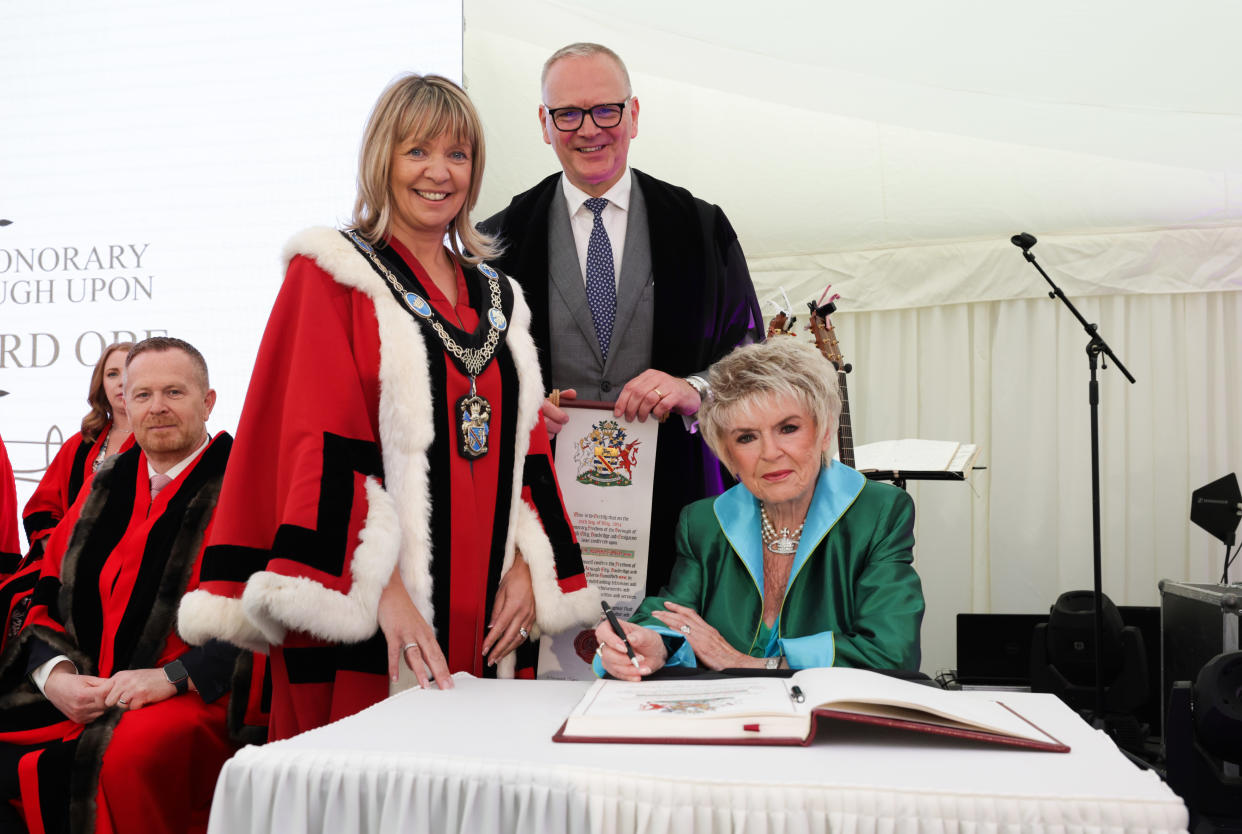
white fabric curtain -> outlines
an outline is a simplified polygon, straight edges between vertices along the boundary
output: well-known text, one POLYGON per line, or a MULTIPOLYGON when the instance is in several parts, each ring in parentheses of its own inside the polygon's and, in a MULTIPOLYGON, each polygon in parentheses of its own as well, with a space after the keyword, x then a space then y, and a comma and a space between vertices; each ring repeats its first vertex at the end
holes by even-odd
MULTIPOLYGON (((923 632, 925 672, 953 668, 956 612, 1040 612, 1062 592, 1092 586, 1092 543, 1087 335, 1060 302, 1044 297, 835 315, 834 320, 845 358, 855 366, 848 380, 855 442, 912 437, 975 442, 983 448, 972 482, 909 482, 918 510, 916 560, 929 604, 923 632)), ((1131 386, 1113 366, 1099 370, 1102 557, 1104 591, 1116 604, 1155 605, 1160 578, 1212 583, 1220 577, 1224 549, 1220 542, 1188 522, 1190 492, 1242 465, 1242 291, 1210 293, 1099 296, 1073 299, 1085 317, 1095 324, 1138 381, 1131 386)), ((1231 577, 1242 578, 1242 564, 1235 564, 1231 577)))
POLYGON ((1242 55, 1229 40, 1242 22, 1242 6, 1222 0, 1185 4, 1050 1, 1037 10, 957 0, 931 5, 904 0, 866 4, 792 0, 755 14, 731 14, 719 3, 640 0, 607 9, 555 0, 467 0, 464 78, 486 124, 489 163, 477 215, 486 216, 558 166, 536 125, 541 63, 558 47, 583 39, 608 44, 626 60, 643 112, 630 163, 722 206, 738 230, 761 301, 786 288, 797 313, 829 283, 842 295, 836 326, 848 361, 858 442, 914 437, 976 442, 984 449, 974 482, 910 484, 919 512, 916 557, 929 604, 923 634, 925 672, 954 667, 956 613, 1045 611, 1060 592, 1092 586, 1087 336, 1007 239, 1021 230, 1040 236, 1036 257, 1124 360, 1138 381, 1132 386, 1112 367, 1100 371, 1104 591, 1118 604, 1157 604, 1159 579, 1212 583, 1220 577, 1224 546, 1188 522, 1190 491, 1242 466, 1242 200, 1242 107, 1235 87, 1242 55))

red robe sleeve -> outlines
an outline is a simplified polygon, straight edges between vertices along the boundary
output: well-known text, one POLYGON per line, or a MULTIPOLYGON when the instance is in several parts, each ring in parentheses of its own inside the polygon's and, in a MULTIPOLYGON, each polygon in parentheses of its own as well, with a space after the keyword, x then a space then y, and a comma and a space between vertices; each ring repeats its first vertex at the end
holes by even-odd
POLYGON ((599 599, 588 586, 580 548, 559 488, 546 427, 541 414, 531 432, 522 481, 522 500, 518 513, 516 545, 531 569, 536 595, 538 632, 554 633, 580 626, 593 617, 599 599), (558 595, 576 602, 570 606, 548 605, 547 601, 558 595))
POLYGON ((16 569, 21 549, 17 521, 17 506, 16 485, 13 470, 2 439, 0 439, 0 580, 16 569))
POLYGON ((257 649, 280 644, 291 627, 331 640, 358 641, 374 633, 379 593, 396 563, 395 531, 386 536, 383 527, 392 527, 392 509, 379 483, 382 476, 377 434, 379 342, 371 300, 337 283, 310 258, 294 257, 273 308, 256 361, 201 571, 201 592, 184 604, 181 631, 196 643, 209 636, 257 649), (322 616, 323 590, 344 610, 338 618, 322 616), (245 610, 241 598, 249 585, 250 592, 245 610), (369 542, 358 540, 365 526, 369 542), (367 558, 355 565, 358 550, 367 558), (257 589, 267 582, 269 594, 257 589))
MULTIPOLYGON (((29 592, 29 608, 25 612, 22 627, 42 626, 55 635, 65 635, 65 630, 58 611, 62 561, 74 528, 90 490, 79 491, 78 498, 64 510, 62 519, 66 523, 57 525, 44 536, 41 558, 24 566, 20 576, 30 575, 34 579, 33 588, 29 592)), ((69 656, 79 668, 95 669, 93 660, 80 652, 74 650, 67 644, 58 644, 56 648, 69 656)))
MULTIPOLYGON (((96 453, 93 443, 87 443, 80 432, 67 439, 58 451, 23 509, 22 519, 30 547, 27 560, 39 558, 51 532, 63 518, 68 509, 82 492, 88 492, 94 470, 93 465, 96 453)), ((134 443, 133 435, 129 434, 117 452, 127 451, 134 443)), ((100 436, 106 436, 112 427, 110 423, 102 428, 100 436)))

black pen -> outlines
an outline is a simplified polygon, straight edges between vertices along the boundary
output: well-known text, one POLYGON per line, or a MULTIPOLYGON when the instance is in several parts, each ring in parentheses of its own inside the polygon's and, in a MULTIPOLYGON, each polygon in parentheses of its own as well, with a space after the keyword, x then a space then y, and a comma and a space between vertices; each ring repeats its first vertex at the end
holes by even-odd
POLYGON ((797 703, 802 703, 806 700, 803 692, 798 685, 791 686, 790 696, 793 701, 797 703))
POLYGON ((628 640, 614 612, 606 601, 601 601, 602 608, 615 634, 622 639, 625 646, 626 652, 635 668, 640 668, 640 665, 628 640))

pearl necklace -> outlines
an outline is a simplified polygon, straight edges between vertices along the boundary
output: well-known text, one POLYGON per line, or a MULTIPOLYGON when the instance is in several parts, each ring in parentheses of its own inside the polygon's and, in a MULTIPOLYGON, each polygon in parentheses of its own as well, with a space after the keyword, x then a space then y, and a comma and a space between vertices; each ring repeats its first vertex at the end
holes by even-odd
POLYGON ((768 515, 764 503, 759 502, 760 509, 762 536, 768 550, 773 553, 781 555, 787 555, 796 553, 802 532, 805 525, 805 521, 794 530, 784 527, 778 533, 768 515))

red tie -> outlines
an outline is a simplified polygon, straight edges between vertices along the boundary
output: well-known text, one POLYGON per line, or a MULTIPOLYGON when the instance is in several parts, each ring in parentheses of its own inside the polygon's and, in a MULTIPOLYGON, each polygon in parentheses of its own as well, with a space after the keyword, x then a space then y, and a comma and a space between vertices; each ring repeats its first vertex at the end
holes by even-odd
POLYGON ((151 476, 150 481, 150 496, 153 501, 162 489, 168 485, 173 480, 167 474, 158 473, 151 476))

